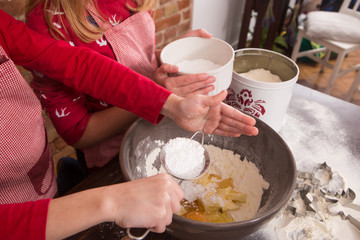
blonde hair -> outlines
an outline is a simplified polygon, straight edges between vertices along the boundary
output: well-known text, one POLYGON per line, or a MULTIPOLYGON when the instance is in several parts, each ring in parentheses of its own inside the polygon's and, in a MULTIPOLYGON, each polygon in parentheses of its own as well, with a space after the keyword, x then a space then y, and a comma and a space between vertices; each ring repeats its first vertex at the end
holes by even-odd
MULTIPOLYGON (((80 40, 87 43, 92 42, 101 37, 106 29, 99 28, 93 25, 86 19, 87 14, 86 7, 89 3, 99 14, 100 19, 104 20, 102 13, 98 9, 97 4, 97 0, 28 0, 26 7, 26 15, 28 15, 31 10, 39 4, 44 3, 44 8, 43 10, 45 21, 49 29, 50 34, 56 39, 69 40, 61 31, 52 24, 52 21, 56 12, 60 12, 61 11, 65 13, 65 16, 73 32, 80 40)), ((145 10, 150 10, 154 8, 158 0, 134 0, 137 6, 135 8, 127 5, 128 9, 132 11, 137 12, 145 10)), ((60 24, 65 31, 66 35, 68 36, 68 33, 62 20, 62 18, 59 18, 60 24)))

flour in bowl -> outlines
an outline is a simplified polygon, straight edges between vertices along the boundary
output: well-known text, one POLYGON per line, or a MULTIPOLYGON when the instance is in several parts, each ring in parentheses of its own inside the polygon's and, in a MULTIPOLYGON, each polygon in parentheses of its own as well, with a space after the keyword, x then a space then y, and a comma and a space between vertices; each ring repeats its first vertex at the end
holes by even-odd
POLYGON ((246 160, 241 160, 240 155, 230 150, 222 149, 212 145, 204 145, 209 153, 211 161, 210 167, 206 175, 198 179, 184 182, 181 185, 185 193, 185 199, 190 201, 200 200, 203 205, 211 205, 211 208, 216 208, 230 215, 233 221, 240 221, 249 219, 255 216, 260 206, 262 195, 264 190, 269 188, 269 183, 264 180, 255 164, 246 160))
POLYGON ((179 66, 178 67, 180 72, 185 72, 191 74, 202 73, 212 71, 222 66, 209 60, 200 58, 201 59, 190 60, 186 60, 182 61, 175 65, 179 66))
POLYGON ((278 75, 273 74, 268 70, 267 70, 260 68, 258 69, 253 69, 245 73, 241 73, 240 75, 246 78, 257 81, 266 82, 281 82, 281 80, 278 75))
MULTIPOLYGON (((265 181, 254 163, 247 161, 247 159, 241 160, 240 155, 230 150, 222 149, 212 145, 204 145, 210 156, 211 161, 208 172, 203 176, 197 179, 182 182, 180 186, 184 191, 185 195, 185 199, 182 204, 183 208, 178 214, 194 220, 212 222, 230 222, 246 220, 255 216, 259 209, 264 190, 269 189, 269 183, 265 181), (200 208, 194 206, 200 202, 200 208)), ((159 153, 159 148, 153 150, 146 160, 147 164, 146 175, 149 176, 155 174, 153 166, 156 159, 154 154, 159 153)), ((161 166, 157 172, 165 172, 161 166)))

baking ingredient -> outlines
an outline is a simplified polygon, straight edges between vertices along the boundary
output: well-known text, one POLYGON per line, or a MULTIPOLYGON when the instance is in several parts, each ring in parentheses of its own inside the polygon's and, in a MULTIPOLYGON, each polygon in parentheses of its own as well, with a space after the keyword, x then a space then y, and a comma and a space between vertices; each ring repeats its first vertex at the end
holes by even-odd
POLYGON ((185 179, 191 179, 199 176, 205 166, 204 147, 198 142, 194 140, 186 138, 176 137, 178 138, 171 139, 163 148, 163 153, 164 153, 166 169, 168 169, 171 174, 178 178, 185 179))
POLYGON ((182 72, 190 74, 202 73, 212 71, 222 66, 209 60, 200 58, 201 59, 188 60, 184 60, 176 64, 178 67, 180 72, 182 72))
POLYGON ((261 68, 257 69, 253 69, 247 72, 239 74, 242 76, 249 79, 257 81, 266 82, 281 82, 281 80, 278 75, 273 74, 268 70, 262 69, 264 68, 261 68))
MULTIPOLYGON (((251 162, 247 161, 247 159, 241 160, 240 155, 228 150, 219 148, 212 145, 204 145, 210 156, 211 162, 208 172, 203 176, 197 179, 182 182, 181 186, 185 194, 185 201, 182 202, 183 208, 179 214, 194 220, 213 222, 229 222, 245 220, 253 217, 259 209, 263 190, 269 188, 269 183, 264 180, 255 164, 251 162)), ((156 147, 149 155, 146 159, 146 176, 150 176, 156 174, 154 167, 156 159, 155 155, 160 152, 160 148, 156 147)), ((157 171, 162 172, 165 170, 160 166, 157 171)))
MULTIPOLYGON (((147 176, 152 176, 157 174, 158 173, 159 173, 158 169, 153 165, 156 160, 157 156, 160 154, 161 148, 157 147, 151 152, 150 153, 147 158, 149 160, 147 161, 146 162, 146 166, 147 176)), ((162 167, 162 172, 166 172, 165 171, 162 167)))
MULTIPOLYGON (((208 172, 203 176, 197 179, 182 182, 181 186, 185 194, 185 199, 182 203, 183 208, 179 214, 197 221, 218 222, 229 222, 245 220, 253 217, 257 212, 260 206, 261 199, 264 189, 269 189, 269 183, 264 180, 255 164, 251 162, 247 161, 247 159, 241 160, 240 155, 228 150, 219 148, 212 145, 204 145, 210 156, 211 162, 208 172)), ((159 148, 155 148, 146 159, 147 165, 147 176, 154 172, 154 153, 159 152, 159 148)), ((161 166, 158 171, 164 171, 161 166)))
MULTIPOLYGON (((192 203, 198 204, 200 209, 195 209, 202 211, 202 214, 209 217, 209 222, 227 222, 247 220, 255 216, 260 206, 261 199, 264 189, 269 189, 269 183, 264 180, 255 164, 251 162, 247 161, 247 159, 241 160, 240 155, 236 154, 232 151, 224 149, 211 145, 204 145, 209 153, 211 160, 211 164, 207 174, 200 178, 190 181, 183 182, 181 186, 185 193, 185 197, 187 204, 192 203)), ((190 204, 193 208, 195 204, 190 204)), ((179 215, 184 215, 181 211, 179 215)))

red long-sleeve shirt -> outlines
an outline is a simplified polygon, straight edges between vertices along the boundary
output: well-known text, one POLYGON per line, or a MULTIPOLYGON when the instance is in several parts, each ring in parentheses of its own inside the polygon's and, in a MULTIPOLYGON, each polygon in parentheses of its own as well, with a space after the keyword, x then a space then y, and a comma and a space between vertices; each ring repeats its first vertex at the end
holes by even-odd
POLYGON ((111 104, 129 111, 153 123, 158 122, 158 117, 163 105, 171 93, 171 92, 158 85, 151 80, 116 62, 91 50, 84 48, 70 48, 68 43, 47 38, 36 32, 29 29, 21 22, 15 20, 2 12, 0 16, 1 20, 0 31, 1 29, 0 43, 11 58, 15 63, 29 69, 33 69, 61 82, 61 83, 78 91, 107 102, 111 104))
MULTIPOLYGON (((82 136, 93 113, 112 107, 108 103, 87 95, 81 92, 60 84, 42 73, 40 74, 35 73, 31 85, 35 93, 39 98, 43 108, 52 122, 60 136, 70 145, 72 145, 79 141, 82 136), (64 109, 64 112, 60 112, 60 109, 64 109)), ((73 46, 80 47, 87 47, 103 55, 115 60, 115 56, 112 49, 105 36, 95 41, 88 43, 84 42, 77 37, 72 30, 64 14, 58 14, 55 15, 52 21, 55 26, 59 26, 62 21, 65 26, 58 29, 66 36, 66 40, 73 46)), ((131 4, 135 6, 133 1, 125 0, 103 0, 98 2, 98 8, 103 14, 105 18, 114 24, 120 23, 132 15, 131 14, 126 4, 131 4)), ((48 29, 48 26, 44 18, 43 5, 39 4, 27 16, 26 24, 32 29, 46 36, 52 37, 48 29)), ((127 80, 132 82, 132 79, 127 80)))
MULTIPOLYGON (((43 73, 59 81, 68 86, 119 107, 129 110, 153 123, 158 122, 161 108, 171 93, 167 90, 157 85, 152 81, 121 65, 110 59, 85 48, 72 48, 66 42, 58 41, 43 36, 27 28, 25 24, 16 20, 0 9, 0 44, 10 58, 17 64, 43 73), (126 81, 129 77, 133 81, 126 81), (111 79, 118 79, 112 82, 111 79)), ((0 205, 0 238, 5 240, 30 239, 38 240, 45 239, 46 222, 49 199, 31 202, 0 205)), ((0 145, 0 151, 4 146, 0 145)), ((38 147, 43 149, 44 145, 38 147)), ((0 159, 1 162, 7 159, 0 159)))

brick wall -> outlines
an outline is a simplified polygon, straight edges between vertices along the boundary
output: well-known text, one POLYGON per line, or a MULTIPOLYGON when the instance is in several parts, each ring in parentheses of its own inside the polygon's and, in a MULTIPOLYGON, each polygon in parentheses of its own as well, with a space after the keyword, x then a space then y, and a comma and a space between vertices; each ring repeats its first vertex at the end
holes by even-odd
MULTIPOLYGON (((192 0, 158 0, 157 4, 154 10, 154 18, 156 26, 156 37, 157 47, 161 48, 178 37, 190 30, 191 26, 192 0)), ((25 0, 0 0, 0 9, 4 10, 15 17, 20 20, 24 20, 23 14, 24 4, 25 0)))
POLYGON ((0 9, 1 9, 8 13, 17 19, 22 20, 24 20, 24 14, 25 0, 0 0, 0 9))
POLYGON ((156 26, 156 37, 157 47, 161 48, 178 37, 190 30, 191 26, 192 0, 158 0, 157 6, 154 11, 154 18, 156 26))

